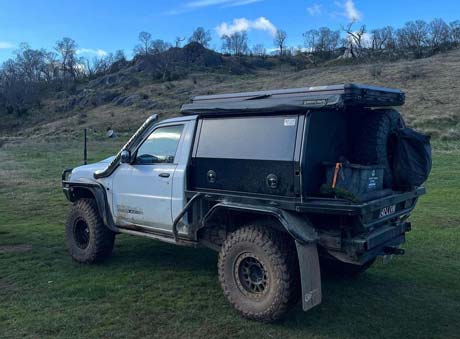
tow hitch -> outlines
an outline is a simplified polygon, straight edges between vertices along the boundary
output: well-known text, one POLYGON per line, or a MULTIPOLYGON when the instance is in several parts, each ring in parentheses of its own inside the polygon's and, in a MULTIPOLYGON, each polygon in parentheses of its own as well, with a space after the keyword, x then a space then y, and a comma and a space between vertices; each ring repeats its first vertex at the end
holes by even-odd
POLYGON ((384 254, 382 260, 383 264, 389 264, 389 262, 393 259, 394 255, 403 255, 405 252, 405 250, 394 246, 388 246, 383 249, 384 254))
POLYGON ((384 248, 384 251, 385 255, 403 255, 405 254, 405 250, 397 247, 392 246, 388 246, 384 248))

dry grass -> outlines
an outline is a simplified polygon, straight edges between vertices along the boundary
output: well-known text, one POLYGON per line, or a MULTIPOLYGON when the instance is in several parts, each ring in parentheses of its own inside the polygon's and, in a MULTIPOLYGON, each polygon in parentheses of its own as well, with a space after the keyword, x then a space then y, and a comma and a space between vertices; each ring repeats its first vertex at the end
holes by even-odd
MULTIPOLYGON (((149 110, 134 106, 122 107, 110 104, 83 111, 68 112, 64 114, 49 113, 61 102, 56 99, 48 102, 44 109, 42 122, 23 130, 20 136, 52 137, 58 135, 77 136, 84 127, 91 128, 94 132, 102 134, 109 125, 119 131, 132 132, 149 114, 158 113, 163 117, 169 117, 178 114, 180 106, 192 95, 253 90, 321 85, 350 82, 364 83, 399 88, 406 92, 406 105, 400 109, 410 125, 435 137, 452 140, 460 138, 460 96, 458 90, 460 86, 460 50, 424 59, 389 63, 327 66, 296 71, 286 66, 267 71, 259 71, 253 74, 241 76, 206 73, 194 74, 185 79, 166 83, 153 82, 140 76, 140 86, 132 89, 112 88, 120 91, 124 94, 143 93, 158 104, 159 109, 149 110), (375 72, 377 65, 379 71, 375 72)), ((4 131, 4 135, 13 136, 4 131)))

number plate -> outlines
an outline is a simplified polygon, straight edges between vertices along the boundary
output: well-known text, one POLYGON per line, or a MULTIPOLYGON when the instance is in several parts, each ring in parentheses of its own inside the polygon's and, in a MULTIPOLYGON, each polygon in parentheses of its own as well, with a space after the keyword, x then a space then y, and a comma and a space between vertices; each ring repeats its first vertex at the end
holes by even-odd
POLYGON ((396 209, 396 205, 390 205, 392 206, 388 206, 381 209, 379 216, 379 218, 383 218, 384 217, 395 213, 396 209))

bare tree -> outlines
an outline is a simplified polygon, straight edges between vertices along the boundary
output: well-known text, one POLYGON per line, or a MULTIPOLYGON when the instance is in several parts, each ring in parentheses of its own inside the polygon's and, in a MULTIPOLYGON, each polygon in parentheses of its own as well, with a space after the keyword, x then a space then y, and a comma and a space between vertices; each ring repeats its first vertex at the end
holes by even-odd
POLYGON ((230 35, 225 35, 221 38, 223 41, 222 49, 227 52, 234 55, 240 56, 246 54, 248 50, 248 39, 246 30, 241 32, 236 32, 230 35))
POLYGON ((152 38, 150 33, 143 31, 139 33, 138 38, 139 44, 137 44, 134 48, 134 53, 137 55, 143 55, 145 56, 151 53, 152 45, 152 38))
POLYGON ((76 78, 77 64, 76 52, 78 47, 77 43, 72 39, 65 36, 63 39, 56 42, 55 49, 61 56, 61 69, 63 77, 65 78, 67 77, 76 78))
POLYGON ((55 78, 56 80, 59 76, 59 63, 58 56, 55 52, 42 50, 44 51, 44 56, 43 54, 44 61, 42 65, 42 72, 44 76, 46 82, 51 83, 55 78))
POLYGON ((387 26, 383 28, 382 27, 382 32, 383 38, 385 41, 383 45, 383 49, 393 50, 397 48, 397 42, 396 33, 395 29, 391 26, 387 26))
POLYGON ((431 21, 429 25, 429 35, 428 42, 431 47, 435 50, 442 49, 446 49, 449 44, 451 36, 450 27, 443 20, 438 18, 431 21))
POLYGON ((276 32, 274 40, 274 44, 279 50, 279 55, 283 56, 286 45, 285 45, 287 37, 287 33, 283 30, 278 29, 276 32))
POLYGON ((124 51, 120 49, 116 51, 114 55, 114 62, 125 62, 126 60, 126 56, 124 51))
POLYGON ((427 45, 429 28, 425 21, 421 20, 414 21, 410 21, 405 24, 403 28, 397 30, 398 42, 399 48, 410 50, 414 53, 416 57, 420 57, 423 55, 422 50, 427 45))
POLYGON ((0 75, 0 97, 1 111, 11 114, 15 113, 19 115, 27 112, 26 106, 39 99, 37 99, 33 90, 36 86, 32 86, 30 82, 26 82, 13 59, 9 59, 3 63, 0 75))
POLYGON ((390 26, 387 26, 382 28, 372 30, 370 33, 370 40, 367 44, 369 45, 370 51, 374 56, 379 55, 387 51, 394 51, 396 47, 396 40, 394 28, 390 26))
POLYGON ((257 44, 252 47, 252 51, 253 55, 261 57, 266 57, 267 52, 263 44, 257 44))
POLYGON ((304 45, 307 49, 307 52, 319 54, 323 57, 327 57, 331 53, 337 49, 339 43, 340 37, 340 31, 333 31, 326 27, 322 27, 317 30, 315 29, 303 33, 304 41, 304 45))
POLYGON ((181 43, 185 40, 185 37, 179 37, 179 36, 175 38, 175 47, 177 48, 181 47, 181 43))
POLYGON ((314 29, 312 29, 302 34, 302 35, 304 39, 304 45, 307 50, 307 52, 315 52, 316 50, 318 35, 318 31, 314 29))
POLYGON ((42 80, 43 75, 42 70, 42 66, 45 62, 44 57, 45 50, 35 50, 31 49, 27 43, 21 43, 19 50, 15 51, 16 58, 15 60, 16 66, 22 74, 25 80, 32 82, 38 82, 42 80))
POLYGON ((345 32, 347 36, 347 47, 354 58, 360 57, 364 56, 364 52, 366 47, 366 42, 365 38, 367 30, 365 25, 360 26, 358 30, 353 30, 353 26, 355 22, 354 21, 342 28, 345 32))
POLYGON ((458 21, 454 21, 449 24, 450 28, 450 32, 451 42, 455 45, 459 45, 460 43, 460 20, 456 20, 458 21))
POLYGON ((339 45, 340 39, 340 31, 334 31, 326 27, 322 27, 318 29, 313 29, 303 33, 304 43, 306 51, 303 52, 302 49, 298 49, 297 54, 302 54, 303 64, 311 63, 315 65, 320 61, 329 59, 334 56, 337 49, 339 45))
POLYGON ((193 31, 192 35, 189 39, 189 43, 194 42, 201 44, 204 47, 208 47, 211 40, 212 40, 210 31, 206 30, 202 27, 198 27, 193 31))
POLYGON ((93 73, 96 75, 101 75, 106 73, 109 72, 111 65, 112 67, 113 61, 113 56, 114 55, 110 54, 109 55, 102 57, 98 58, 94 58, 92 63, 93 65, 93 73))
POLYGON ((92 62, 89 58, 85 58, 83 61, 84 69, 85 67, 86 75, 90 78, 91 78, 96 74, 94 66, 94 62, 92 62))
POLYGON ((385 45, 387 41, 388 36, 384 33, 386 33, 384 29, 375 29, 371 31, 371 47, 372 51, 380 51, 384 49, 385 49, 385 45))
POLYGON ((155 39, 157 40, 152 41, 151 48, 151 54, 159 54, 164 52, 171 48, 171 44, 164 41, 160 39, 155 39))
MULTIPOLYGON (((37 50, 31 49, 29 45, 25 43, 21 43, 19 49, 15 51, 15 58, 7 60, 0 69, 0 112, 15 113, 19 115, 26 113, 29 107, 39 104, 41 100, 43 90, 49 86, 48 82, 51 82, 54 74, 54 69, 47 63, 54 53, 48 53, 43 49, 37 50)), ((57 64, 52 67, 57 67, 57 64)))

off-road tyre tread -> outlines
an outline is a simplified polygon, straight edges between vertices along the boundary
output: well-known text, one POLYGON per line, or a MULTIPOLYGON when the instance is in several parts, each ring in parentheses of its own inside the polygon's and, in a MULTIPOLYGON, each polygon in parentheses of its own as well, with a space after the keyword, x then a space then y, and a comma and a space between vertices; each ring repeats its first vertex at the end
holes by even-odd
POLYGON ((219 280, 223 290, 224 294, 230 303, 243 317, 254 320, 265 322, 271 322, 280 319, 289 309, 293 304, 299 294, 300 283, 300 279, 297 274, 298 270, 295 247, 293 248, 289 244, 294 242, 286 235, 270 227, 257 225, 253 225, 240 228, 230 234, 224 242, 221 248, 218 262, 219 280), (246 241, 250 242, 255 246, 262 248, 265 254, 270 260, 270 265, 274 266, 273 271, 276 276, 276 281, 270 282, 276 287, 276 293, 268 308, 261 312, 253 312, 249 311, 240 305, 234 297, 226 279, 234 277, 225 277, 225 265, 227 261, 230 250, 237 244, 246 241))
POLYGON ((98 208, 94 199, 85 199, 78 199, 73 205, 68 216, 66 226, 66 240, 69 253, 74 260, 81 263, 98 263, 108 258, 111 254, 113 250, 115 237, 115 233, 108 229, 104 224, 98 212, 98 208), (73 235, 73 220, 79 216, 84 218, 90 230, 90 242, 87 249, 85 249, 84 253, 76 247, 76 244, 72 241, 73 235))

